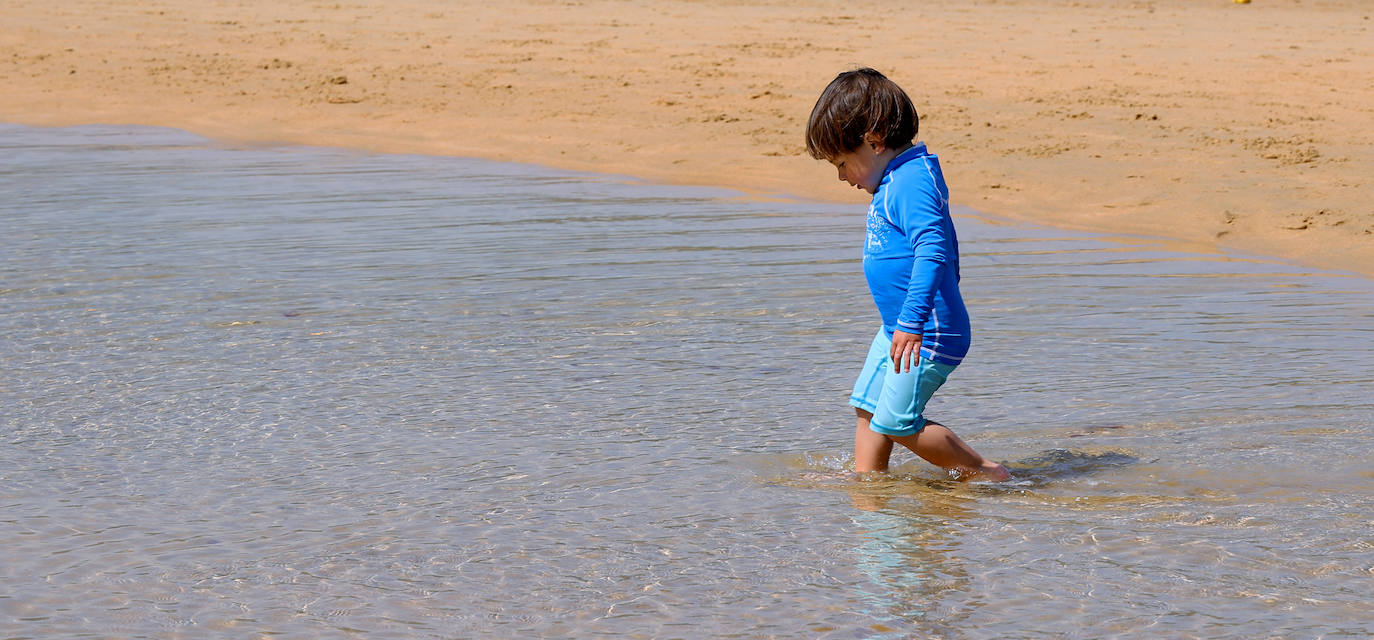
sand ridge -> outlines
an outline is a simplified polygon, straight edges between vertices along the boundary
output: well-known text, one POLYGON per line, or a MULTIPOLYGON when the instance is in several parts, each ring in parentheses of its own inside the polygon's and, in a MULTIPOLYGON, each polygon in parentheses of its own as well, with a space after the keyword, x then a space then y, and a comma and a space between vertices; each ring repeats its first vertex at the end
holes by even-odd
POLYGON ((859 202, 864 198, 835 180, 832 168, 803 154, 801 131, 815 96, 836 72, 860 64, 878 67, 909 89, 922 116, 920 138, 941 156, 955 201, 992 214, 1078 229, 1166 236, 1205 250, 1219 246, 1374 275, 1374 130, 1367 126, 1374 114, 1374 8, 1352 0, 1223 2, 1139 1, 855 2, 622 2, 599 0, 494 4, 416 0, 329 2, 142 0, 120 3, 1 0, 0 120, 33 124, 122 123, 173 126, 229 141, 319 144, 389 151, 473 156, 630 175, 654 181, 728 186, 756 193, 859 202))

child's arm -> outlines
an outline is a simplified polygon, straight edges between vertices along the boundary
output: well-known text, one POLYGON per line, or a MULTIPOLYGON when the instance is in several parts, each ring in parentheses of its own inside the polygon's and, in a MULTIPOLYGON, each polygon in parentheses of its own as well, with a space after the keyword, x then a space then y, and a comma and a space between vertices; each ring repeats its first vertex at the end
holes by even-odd
POLYGON ((935 293, 950 261, 953 244, 950 238, 950 223, 943 195, 936 184, 932 184, 933 192, 922 189, 902 193, 890 203, 895 211, 889 211, 906 235, 915 257, 905 302, 898 318, 891 355, 897 373, 910 370, 919 355, 923 330, 933 307, 935 293))

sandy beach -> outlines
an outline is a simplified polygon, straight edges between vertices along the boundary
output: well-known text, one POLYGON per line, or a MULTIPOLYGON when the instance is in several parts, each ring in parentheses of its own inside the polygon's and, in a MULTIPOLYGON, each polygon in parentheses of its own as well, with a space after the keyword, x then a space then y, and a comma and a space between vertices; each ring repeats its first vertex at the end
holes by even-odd
POLYGON ((1229 249, 1374 276, 1374 6, 1354 1, 1075 1, 875 3, 865 2, 526 2, 509 5, 416 0, 284 3, 171 0, 115 3, 0 0, 0 121, 49 126, 101 123, 173 126, 236 144, 293 143, 488 158, 634 176, 651 181, 733 187, 758 195, 861 202, 865 197, 837 181, 829 165, 804 155, 801 130, 816 95, 836 72, 858 65, 876 66, 908 89, 922 116, 920 138, 942 157, 955 202, 991 214, 1074 229, 1169 237, 1195 250, 1229 249))

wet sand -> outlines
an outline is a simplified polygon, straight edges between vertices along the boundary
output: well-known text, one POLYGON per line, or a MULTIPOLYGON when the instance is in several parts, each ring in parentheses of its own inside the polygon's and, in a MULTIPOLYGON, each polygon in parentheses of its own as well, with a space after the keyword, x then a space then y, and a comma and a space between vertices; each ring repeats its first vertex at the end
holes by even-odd
POLYGON ((173 126, 235 143, 296 143, 520 161, 676 183, 722 185, 762 195, 789 194, 824 200, 864 200, 802 151, 802 126, 817 93, 836 72, 858 64, 881 68, 909 90, 922 114, 921 136, 943 160, 956 202, 988 213, 1070 228, 1171 237, 1201 250, 1219 247, 1374 275, 1374 130, 1367 126, 1374 114, 1374 8, 1352 0, 1288 2, 931 2, 899 7, 871 2, 701 3, 527 2, 512 6, 412 0, 301 3, 156 1, 39 3, 33 0, 2 0, 0 42, 0 120, 39 125, 110 123, 173 126))

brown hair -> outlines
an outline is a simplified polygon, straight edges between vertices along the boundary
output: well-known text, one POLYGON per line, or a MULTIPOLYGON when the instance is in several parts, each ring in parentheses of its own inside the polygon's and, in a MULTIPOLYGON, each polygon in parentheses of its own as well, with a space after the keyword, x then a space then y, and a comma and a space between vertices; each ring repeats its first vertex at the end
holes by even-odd
POLYGON ((919 118, 912 102, 899 86, 879 72, 869 67, 838 74, 823 91, 812 110, 806 130, 807 151, 815 159, 832 159, 843 153, 854 151, 862 145, 864 136, 871 132, 882 138, 884 146, 889 149, 898 149, 912 142, 918 130, 919 118))

